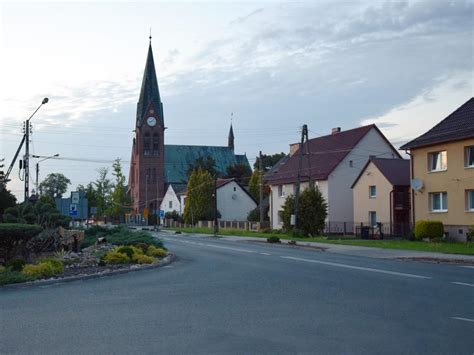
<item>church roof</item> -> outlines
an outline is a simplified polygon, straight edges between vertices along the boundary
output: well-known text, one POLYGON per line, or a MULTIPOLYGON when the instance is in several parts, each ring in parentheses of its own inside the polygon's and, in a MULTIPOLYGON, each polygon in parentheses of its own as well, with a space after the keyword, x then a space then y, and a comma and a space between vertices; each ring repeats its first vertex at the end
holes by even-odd
POLYGON ((151 43, 150 43, 147 57, 138 104, 137 105, 137 123, 139 126, 147 111, 151 103, 159 115, 162 125, 164 124, 163 119, 163 111, 155 68, 151 43))
POLYGON ((180 145, 164 145, 164 156, 165 160, 164 165, 165 183, 185 183, 188 179, 187 173, 190 166, 194 164, 199 157, 206 158, 210 156, 214 161, 217 172, 222 175, 226 174, 227 167, 242 164, 250 167, 249 163, 245 155, 235 155, 231 148, 223 146, 202 146, 180 145))

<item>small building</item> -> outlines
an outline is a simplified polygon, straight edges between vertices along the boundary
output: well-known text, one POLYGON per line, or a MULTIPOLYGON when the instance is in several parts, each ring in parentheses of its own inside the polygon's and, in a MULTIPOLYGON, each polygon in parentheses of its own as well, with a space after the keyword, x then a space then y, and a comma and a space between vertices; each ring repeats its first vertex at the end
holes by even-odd
POLYGON ((449 233, 450 237, 464 241, 470 225, 474 225, 474 98, 471 98, 439 123, 421 136, 407 143, 400 148, 409 151, 412 160, 411 171, 413 194, 412 202, 413 206, 412 220, 440 220, 445 226, 445 231, 449 233))
POLYGON ((88 200, 84 192, 80 191, 71 192, 71 196, 67 198, 56 198, 55 201, 56 207, 60 214, 67 216, 69 216, 74 220, 83 220, 87 219, 89 215, 89 211, 88 200))
POLYGON ((371 157, 359 174, 352 186, 353 194, 353 198, 354 222, 358 225, 366 225, 374 228, 379 222, 384 226, 383 233, 392 235, 401 236, 407 235, 411 231, 410 220, 410 161, 403 159, 392 159, 371 157))
MULTIPOLYGON (((246 221, 249 212, 257 207, 257 204, 245 187, 240 184, 234 179, 217 179, 217 208, 220 214, 220 220, 227 221, 246 221)), ((178 184, 170 184, 166 192, 165 196, 160 208, 166 212, 176 211, 180 214, 184 214, 184 208, 186 197, 186 185, 178 184)))
POLYGON ((279 229, 283 225, 280 213, 286 198, 295 193, 296 184, 299 174, 301 183, 300 192, 309 186, 309 180, 315 182, 328 204, 327 232, 344 232, 352 229, 352 223, 354 218, 352 184, 371 156, 397 159, 401 159, 400 155, 375 124, 343 131, 339 128, 334 128, 331 134, 311 139, 303 146, 301 162, 300 166, 300 143, 290 144, 290 153, 265 174, 265 178, 271 188, 270 199, 270 222, 273 229, 279 229))

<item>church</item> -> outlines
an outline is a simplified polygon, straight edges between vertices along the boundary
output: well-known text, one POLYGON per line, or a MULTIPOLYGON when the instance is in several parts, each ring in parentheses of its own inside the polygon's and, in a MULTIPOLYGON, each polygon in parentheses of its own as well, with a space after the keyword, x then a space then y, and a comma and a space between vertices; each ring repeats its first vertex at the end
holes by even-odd
POLYGON ((216 170, 220 175, 224 176, 228 167, 238 165, 250 166, 246 155, 239 155, 234 153, 234 135, 231 123, 227 146, 207 146, 173 145, 165 144, 165 130, 163 105, 160 95, 154 62, 150 36, 150 41, 137 108, 135 127, 135 137, 133 138, 128 186, 128 191, 132 200, 134 214, 141 214, 145 216, 158 210, 166 190, 171 185, 182 188, 187 184, 189 168, 194 165, 198 158, 206 159, 210 156, 214 161, 216 170))

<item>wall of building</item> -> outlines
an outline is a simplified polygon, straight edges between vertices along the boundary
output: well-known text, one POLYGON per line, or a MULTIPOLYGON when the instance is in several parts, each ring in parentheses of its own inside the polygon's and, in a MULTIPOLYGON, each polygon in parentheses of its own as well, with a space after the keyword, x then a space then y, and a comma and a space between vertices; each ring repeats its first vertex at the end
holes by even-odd
POLYGON ((352 190, 353 190, 353 206, 354 214, 353 221, 357 223, 369 223, 369 211, 375 211, 377 216, 377 222, 388 223, 390 222, 390 192, 392 191, 393 187, 381 172, 372 162, 367 167, 352 190), (376 186, 376 197, 374 198, 370 197, 369 186, 376 186))
POLYGON ((234 181, 232 181, 218 188, 217 193, 217 206, 221 216, 220 220, 227 221, 246 221, 249 212, 257 207, 255 201, 234 181))
POLYGON ((328 181, 329 185, 328 198, 328 218, 329 222, 351 222, 354 217, 354 212, 353 193, 351 187, 357 177, 367 162, 371 155, 381 158, 397 158, 398 156, 391 145, 373 128, 364 137, 357 145, 343 160, 334 170, 330 175, 328 181))
MULTIPOLYGON (((290 195, 294 195, 295 189, 295 184, 284 184, 282 190, 283 194, 280 195, 278 185, 271 185, 270 208, 269 212, 270 214, 270 220, 272 229, 281 229, 283 224, 281 222, 279 218, 279 213, 282 209, 286 198, 290 195)), ((318 181, 314 183, 320 190, 324 198, 328 201, 328 181, 318 181)), ((300 190, 303 191, 309 186, 309 182, 303 182, 300 186, 300 190)))
POLYGON ((176 211, 179 213, 182 213, 181 209, 181 205, 179 200, 171 186, 169 186, 164 196, 160 206, 160 210, 164 210, 166 212, 164 213, 176 211), (172 205, 172 207, 170 207, 170 206, 170 201, 172 205))
POLYGON ((447 225, 451 236, 458 238, 463 239, 467 230, 467 225, 474 225, 474 212, 467 211, 466 190, 474 190, 474 168, 465 168, 465 155, 464 151, 466 146, 474 146, 474 139, 470 139, 462 141, 442 144, 434 146, 416 149, 411 152, 413 156, 413 177, 423 180, 424 188, 420 191, 415 192, 415 220, 438 220, 447 225), (428 172, 428 154, 431 152, 442 151, 447 150, 447 170, 440 172, 428 172), (430 192, 447 192, 448 208, 448 212, 430 212, 430 192))

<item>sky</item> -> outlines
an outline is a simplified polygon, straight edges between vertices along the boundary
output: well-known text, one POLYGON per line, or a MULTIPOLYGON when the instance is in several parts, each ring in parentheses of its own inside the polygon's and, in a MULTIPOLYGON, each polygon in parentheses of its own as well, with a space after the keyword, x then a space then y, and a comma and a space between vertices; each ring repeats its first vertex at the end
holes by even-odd
MULTIPOLYGON (((0 156, 8 168, 22 137, 22 122, 30 116, 45 96, 50 100, 33 118, 31 153, 43 156, 60 154, 59 158, 40 162, 40 182, 48 173, 60 172, 72 180, 70 190, 96 179, 100 167, 110 167, 113 159, 120 157, 126 177, 128 173, 137 101, 151 32, 155 62, 167 129, 165 144, 226 145, 232 112, 236 153, 246 153, 252 166, 259 149, 265 154, 289 151, 289 144, 299 140, 301 126, 307 123, 310 138, 328 134, 334 126, 349 129, 374 122, 396 147, 423 133, 474 95, 474 1, 423 0, 403 1, 329 1, 199 2, 192 1, 96 2, 36 2, 3 1, 0 6, 0 156)), ((23 188, 17 165, 10 176, 9 188, 22 200, 23 188)))

